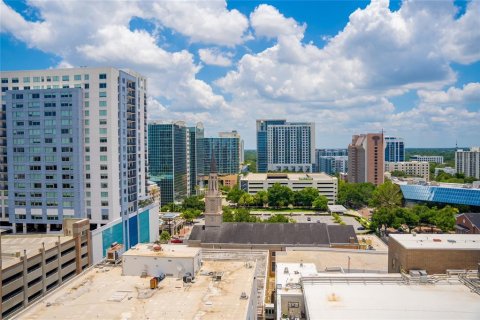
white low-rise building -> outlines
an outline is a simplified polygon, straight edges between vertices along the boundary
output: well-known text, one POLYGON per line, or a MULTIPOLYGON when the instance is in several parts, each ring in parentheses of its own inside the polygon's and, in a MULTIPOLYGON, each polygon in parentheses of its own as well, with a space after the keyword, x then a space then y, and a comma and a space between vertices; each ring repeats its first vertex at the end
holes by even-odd
POLYGON ((255 194, 262 190, 265 191, 276 183, 288 187, 294 191, 298 191, 308 187, 312 187, 318 190, 320 194, 328 198, 330 204, 335 204, 337 199, 338 187, 338 179, 323 173, 251 173, 240 179, 240 183, 241 189, 251 194, 255 194))

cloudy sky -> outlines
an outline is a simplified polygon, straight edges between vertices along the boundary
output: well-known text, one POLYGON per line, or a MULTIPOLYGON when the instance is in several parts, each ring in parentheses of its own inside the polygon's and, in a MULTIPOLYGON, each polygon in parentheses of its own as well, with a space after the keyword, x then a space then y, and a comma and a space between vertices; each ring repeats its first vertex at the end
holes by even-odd
POLYGON ((460 146, 480 145, 480 1, 321 1, 130 1, 31 1, 2 1, 0 5, 1 49, 0 70, 6 70, 107 65, 139 71, 149 77, 149 119, 185 120, 189 123, 204 122, 208 136, 220 131, 237 129, 245 139, 246 148, 255 148, 255 118, 284 118, 290 121, 311 121, 316 123, 316 147, 347 147, 352 134, 385 130, 387 134, 404 137, 407 147, 453 147, 457 139, 460 146))

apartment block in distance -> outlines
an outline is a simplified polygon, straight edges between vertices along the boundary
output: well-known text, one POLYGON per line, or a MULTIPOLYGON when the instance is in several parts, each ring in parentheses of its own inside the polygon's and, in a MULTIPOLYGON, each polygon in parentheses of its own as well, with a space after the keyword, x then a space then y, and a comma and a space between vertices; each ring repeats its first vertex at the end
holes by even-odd
POLYGON ((189 185, 187 147, 187 128, 184 122, 179 121, 171 123, 153 122, 148 124, 148 148, 149 152, 148 156, 149 164, 150 180, 158 184, 160 188, 160 197, 162 205, 175 202, 180 202, 189 195, 188 191, 189 185))
POLYGON ((257 152, 260 162, 258 165, 259 172, 274 171, 313 172, 313 167, 315 160, 315 127, 314 123, 308 122, 300 122, 290 123, 280 120, 257 120, 257 152))
POLYGON ((286 124, 286 120, 275 120, 256 120, 256 132, 257 154, 257 172, 268 172, 268 141, 267 137, 268 131, 268 127, 271 125, 282 125, 286 124))
POLYGON ((352 138, 352 142, 348 148, 348 166, 348 181, 354 183, 360 183, 369 182, 378 185, 384 183, 384 144, 383 133, 367 133, 369 134, 354 135, 352 138))
POLYGON ((348 170, 348 149, 315 149, 315 159, 314 172, 323 172, 332 175, 339 173, 346 173, 348 170))
MULTIPOLYGON (((60 101, 56 98, 45 98, 45 94, 50 95, 49 90, 77 88, 81 91, 81 100, 70 103, 81 104, 80 110, 83 114, 83 141, 80 145, 83 150, 78 154, 70 152, 66 157, 83 156, 84 194, 81 198, 85 209, 84 217, 89 218, 93 229, 126 215, 138 212, 138 201, 147 197, 146 124, 147 83, 146 78, 130 70, 122 70, 109 67, 98 68, 80 68, 1 72, 2 100, 2 110, 6 110, 6 90, 40 92, 43 114, 38 115, 35 102, 26 94, 25 117, 28 117, 29 130, 39 130, 40 134, 36 131, 32 131, 33 139, 41 136, 42 144, 38 144, 29 138, 28 142, 49 149, 51 127, 44 127, 45 121, 52 120, 52 112, 61 112, 55 116, 60 123, 56 128, 56 139, 65 142, 65 146, 72 146, 73 142, 62 140, 62 130, 73 129, 72 125, 61 124, 70 116, 62 115, 62 98, 60 93, 60 101), (54 109, 50 103, 60 103, 59 111, 47 111, 48 108, 54 109), (32 128, 40 119, 41 124, 39 129, 32 128)), ((9 218, 11 223, 24 224, 29 222, 42 223, 44 207, 42 210, 42 220, 20 213, 18 217, 13 209, 2 208, 2 220, 9 218)), ((25 168, 25 176, 40 174, 47 182, 47 156, 52 156, 51 149, 41 160, 41 170, 37 170, 37 165, 32 162, 33 170, 25 168)), ((6 151, 4 147, 0 167, 6 172, 6 151)), ((0 133, 1 146, 5 146, 7 138, 0 133)), ((7 183, 7 174, 1 177, 4 190, 7 183)), ((56 192, 43 190, 42 181, 42 197, 48 199, 46 192, 56 192)), ((36 145, 28 145, 29 151, 35 151, 36 145)), ((2 197, 2 205, 8 197, 4 191, 2 197)), ((63 175, 71 175, 70 171, 55 179, 63 179, 63 175)), ((60 206, 60 194, 57 190, 58 202, 60 206)), ((16 123, 15 128, 11 130, 21 130, 16 123)), ((61 224, 61 217, 54 223, 61 224)), ((30 207, 35 200, 30 199, 30 207)), ((17 136, 11 139, 22 139, 17 136)), ((14 157, 22 157, 14 153, 14 157)), ((63 160, 57 157, 56 161, 63 160)))
POLYGON ((456 151, 455 156, 455 162, 456 172, 464 174, 467 177, 473 177, 480 180, 480 147, 473 147, 468 151, 460 149, 456 151))
POLYGON ((386 144, 385 153, 385 161, 388 162, 404 162, 405 160, 405 147, 403 138, 386 136, 385 139, 385 146, 386 144))
POLYGON ((408 176, 421 177, 429 181, 430 170, 429 163, 427 162, 410 161, 408 162, 385 162, 385 171, 389 172, 398 171, 405 173, 408 176))
POLYGON ((444 162, 444 157, 442 156, 434 156, 416 155, 412 155, 414 156, 410 156, 410 161, 430 162, 434 163, 443 164, 444 162))

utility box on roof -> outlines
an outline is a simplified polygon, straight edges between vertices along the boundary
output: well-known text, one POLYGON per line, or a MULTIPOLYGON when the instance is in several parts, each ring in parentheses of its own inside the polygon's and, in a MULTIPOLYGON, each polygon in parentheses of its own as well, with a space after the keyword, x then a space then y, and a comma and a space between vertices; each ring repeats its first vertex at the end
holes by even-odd
POLYGON ((123 254, 122 258, 123 262, 123 275, 130 276, 149 276, 156 277, 163 273, 168 276, 180 278, 189 271, 194 276, 201 267, 201 262, 200 257, 201 249, 189 247, 185 245, 167 245, 145 244, 138 244, 123 254))

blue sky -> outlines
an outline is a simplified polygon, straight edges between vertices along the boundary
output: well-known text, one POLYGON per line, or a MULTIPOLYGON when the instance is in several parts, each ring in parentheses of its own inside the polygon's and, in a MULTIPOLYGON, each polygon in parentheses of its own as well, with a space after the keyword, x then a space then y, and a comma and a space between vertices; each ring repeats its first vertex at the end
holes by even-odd
POLYGON ((291 121, 313 121, 316 125, 316 147, 347 147, 352 134, 385 130, 387 134, 404 137, 407 147, 452 147, 456 141, 463 146, 480 145, 480 6, 479 1, 255 1, 72 1, 2 1, 0 10, 1 43, 0 70, 7 70, 106 65, 137 70, 149 78, 149 119, 184 120, 191 124, 202 121, 209 136, 219 131, 238 130, 245 139, 246 148, 255 148, 255 118, 285 118, 291 121))

